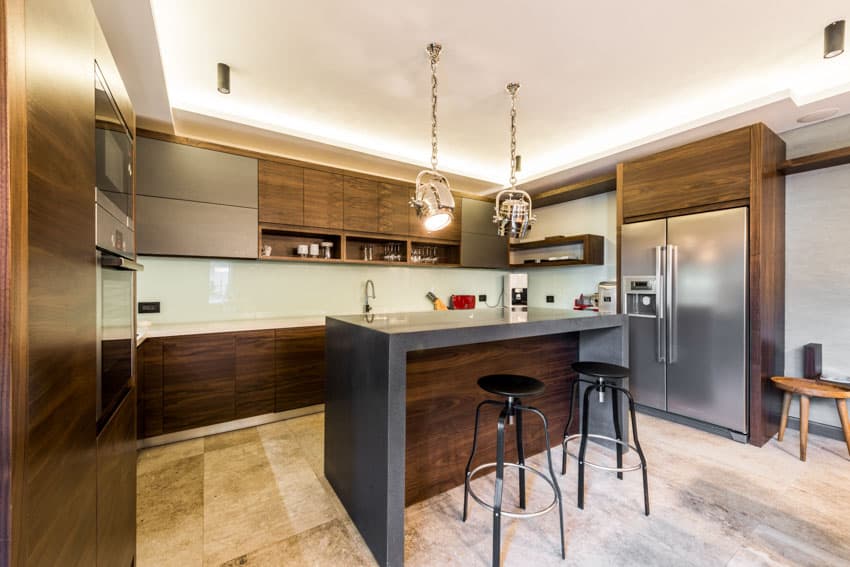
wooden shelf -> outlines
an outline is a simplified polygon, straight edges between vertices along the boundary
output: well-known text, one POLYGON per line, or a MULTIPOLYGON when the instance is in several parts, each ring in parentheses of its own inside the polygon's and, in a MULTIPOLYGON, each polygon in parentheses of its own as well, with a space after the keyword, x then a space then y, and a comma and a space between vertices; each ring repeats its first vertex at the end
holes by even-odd
POLYGON ((616 172, 606 173, 606 174, 587 179, 561 187, 545 191, 532 195, 533 204, 535 208, 543 207, 600 194, 616 191, 616 172))
POLYGON ((516 268, 569 266, 586 265, 604 265, 604 237, 599 235, 583 234, 571 236, 553 236, 541 240, 511 244, 509 248, 510 253, 551 248, 571 246, 580 246, 582 250, 581 259, 570 259, 534 262, 511 262, 509 267, 516 268))
POLYGON ((795 158, 788 159, 780 163, 778 168, 781 174, 787 175, 804 172, 841 165, 850 164, 850 146, 795 158))

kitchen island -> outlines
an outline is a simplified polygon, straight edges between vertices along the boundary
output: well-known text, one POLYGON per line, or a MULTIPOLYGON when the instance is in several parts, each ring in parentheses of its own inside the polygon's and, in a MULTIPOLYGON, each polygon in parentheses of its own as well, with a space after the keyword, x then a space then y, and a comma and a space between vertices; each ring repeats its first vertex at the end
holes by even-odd
MULTIPOLYGON (((576 376, 569 364, 578 360, 594 360, 626 365, 628 360, 628 324, 626 316, 550 309, 533 309, 518 313, 500 309, 327 317, 326 325, 325 475, 380 565, 402 566, 404 559, 404 507, 464 483, 464 469, 471 447, 476 404, 487 396, 475 384, 480 376, 492 373, 515 373, 533 376, 547 384, 544 395, 527 402, 541 409, 549 418, 552 443, 559 444, 569 409, 569 391, 576 376)), ((495 447, 495 416, 482 411, 477 462, 492 461, 495 447)), ((527 456, 543 450, 543 427, 530 421, 525 430, 527 456)), ((598 409, 599 425, 591 423, 591 429, 610 434, 610 410, 598 409)))

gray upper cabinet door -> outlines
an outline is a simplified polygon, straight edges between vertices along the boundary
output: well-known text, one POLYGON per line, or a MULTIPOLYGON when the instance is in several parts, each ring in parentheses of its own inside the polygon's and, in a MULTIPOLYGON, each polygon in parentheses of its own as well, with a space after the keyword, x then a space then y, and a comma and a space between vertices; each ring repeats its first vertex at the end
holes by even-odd
POLYGON ((257 209, 138 195, 136 199, 137 217, 137 249, 139 254, 232 258, 256 258, 258 253, 258 228, 257 209))
POLYGON ((504 269, 508 267, 508 239, 497 235, 496 226, 493 222, 494 205, 490 202, 464 198, 462 206, 461 265, 465 267, 494 268, 504 269))
POLYGON ((139 136, 137 141, 136 156, 136 194, 140 195, 253 208, 258 208, 258 160, 241 156, 147 138, 139 136))

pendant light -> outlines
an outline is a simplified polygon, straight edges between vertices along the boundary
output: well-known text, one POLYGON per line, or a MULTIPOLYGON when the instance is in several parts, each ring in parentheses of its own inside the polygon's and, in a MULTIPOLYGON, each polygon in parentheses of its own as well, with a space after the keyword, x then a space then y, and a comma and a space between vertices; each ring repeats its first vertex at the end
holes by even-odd
POLYGON ((447 178, 437 171, 437 80, 436 69, 441 49, 441 45, 437 43, 430 43, 426 48, 430 58, 431 66, 431 119, 431 144, 432 148, 431 163, 431 169, 422 170, 417 176, 415 193, 410 203, 422 220, 425 228, 429 232, 440 230, 452 222, 455 203, 447 178))
POLYGON ((516 187, 516 174, 519 164, 519 157, 516 153, 516 108, 517 92, 520 87, 519 83, 510 83, 505 87, 511 96, 510 156, 511 164, 510 182, 511 187, 498 193, 496 199, 494 221, 497 225, 498 235, 522 239, 526 236, 532 225, 536 222, 536 218, 532 213, 532 204, 530 194, 516 187))

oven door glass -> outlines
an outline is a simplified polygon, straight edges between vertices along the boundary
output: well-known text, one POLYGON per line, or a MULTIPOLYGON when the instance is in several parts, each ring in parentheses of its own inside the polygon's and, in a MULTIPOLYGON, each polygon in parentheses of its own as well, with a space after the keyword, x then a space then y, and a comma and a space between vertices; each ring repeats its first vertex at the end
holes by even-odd
POLYGON ((104 425, 129 390, 131 385, 135 343, 133 315, 133 298, 134 272, 104 265, 103 258, 111 255, 98 251, 97 287, 98 357, 97 419, 99 429, 104 425))

